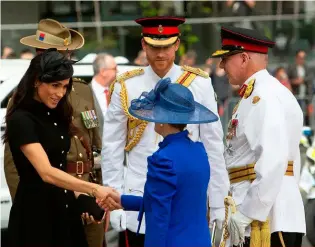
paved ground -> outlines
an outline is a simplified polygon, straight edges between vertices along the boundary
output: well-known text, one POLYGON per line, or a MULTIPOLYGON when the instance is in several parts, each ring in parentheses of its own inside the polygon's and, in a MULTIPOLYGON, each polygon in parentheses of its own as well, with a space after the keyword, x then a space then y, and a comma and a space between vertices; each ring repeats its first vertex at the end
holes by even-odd
POLYGON ((303 238, 302 247, 315 247, 313 246, 312 246, 308 240, 307 241, 307 237, 305 237, 303 238))

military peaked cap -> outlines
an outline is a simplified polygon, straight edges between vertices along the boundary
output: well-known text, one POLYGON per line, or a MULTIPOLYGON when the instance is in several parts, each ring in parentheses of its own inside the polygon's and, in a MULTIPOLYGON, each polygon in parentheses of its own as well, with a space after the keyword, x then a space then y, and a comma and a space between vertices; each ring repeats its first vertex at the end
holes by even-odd
POLYGON ((268 52, 268 48, 271 48, 276 44, 256 30, 243 28, 233 27, 221 27, 221 36, 222 48, 213 53, 211 57, 219 57, 226 56, 234 54, 245 51, 260 53, 267 54, 268 52))
POLYGON ((185 22, 185 18, 175 17, 150 17, 146 18, 139 18, 134 21, 142 26, 142 35, 145 42, 150 45, 156 47, 166 47, 174 44, 177 40, 180 35, 180 31, 178 27, 181 24, 185 22))

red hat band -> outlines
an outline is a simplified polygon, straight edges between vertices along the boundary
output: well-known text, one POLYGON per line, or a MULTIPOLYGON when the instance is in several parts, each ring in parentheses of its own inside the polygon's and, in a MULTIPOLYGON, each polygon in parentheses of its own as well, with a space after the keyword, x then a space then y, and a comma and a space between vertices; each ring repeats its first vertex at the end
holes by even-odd
POLYGON ((241 46, 245 49, 243 50, 249 51, 261 53, 268 53, 268 46, 264 46, 255 44, 242 41, 238 40, 228 39, 223 39, 222 42, 222 46, 228 45, 237 46, 241 46))
POLYGON ((170 35, 179 34, 179 28, 177 27, 169 27, 160 25, 157 27, 143 27, 142 32, 145 35, 170 35))

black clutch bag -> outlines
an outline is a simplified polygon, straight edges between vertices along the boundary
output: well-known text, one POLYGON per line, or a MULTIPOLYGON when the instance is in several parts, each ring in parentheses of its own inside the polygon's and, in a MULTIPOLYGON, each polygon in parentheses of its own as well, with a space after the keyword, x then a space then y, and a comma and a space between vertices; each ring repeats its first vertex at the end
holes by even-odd
POLYGON ((105 211, 101 208, 100 208, 93 197, 86 195, 82 194, 81 193, 77 199, 77 202, 80 214, 87 213, 92 216, 97 221, 103 220, 101 219, 103 218, 105 211))

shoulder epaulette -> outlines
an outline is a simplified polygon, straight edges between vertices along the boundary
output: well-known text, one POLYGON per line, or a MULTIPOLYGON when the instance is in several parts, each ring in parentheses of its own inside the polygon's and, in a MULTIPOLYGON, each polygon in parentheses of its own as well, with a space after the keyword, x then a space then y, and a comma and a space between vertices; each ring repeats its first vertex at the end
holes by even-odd
POLYGON ((120 81, 124 81, 133 77, 144 74, 144 70, 142 69, 133 69, 135 70, 128 71, 118 76, 115 81, 120 82, 120 81))
POLYGON ((136 69, 129 71, 125 72, 122 74, 116 77, 116 78, 113 83, 112 82, 109 90, 110 91, 110 95, 112 95, 114 89, 114 85, 117 81, 118 82, 120 83, 125 81, 126 80, 136 76, 144 74, 144 70, 142 69, 136 69))
POLYGON ((185 65, 183 66, 182 67, 183 70, 188 71, 195 74, 205 78, 209 78, 209 74, 206 72, 198 68, 195 68, 188 66, 185 65))
POLYGON ((77 82, 85 84, 88 84, 88 82, 86 82, 86 81, 82 79, 77 77, 73 77, 72 80, 73 82, 77 82))

